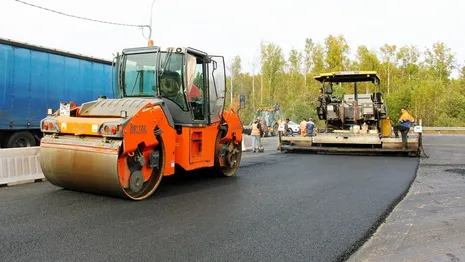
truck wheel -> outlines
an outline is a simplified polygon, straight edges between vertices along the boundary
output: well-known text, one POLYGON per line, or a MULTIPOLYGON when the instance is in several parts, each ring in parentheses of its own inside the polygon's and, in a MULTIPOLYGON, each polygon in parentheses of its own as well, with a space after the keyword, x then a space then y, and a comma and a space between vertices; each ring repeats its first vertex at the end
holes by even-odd
POLYGON ((264 137, 268 137, 269 135, 269 130, 267 125, 266 124, 262 124, 264 125, 262 126, 264 131, 263 134, 264 132, 264 137))
POLYGON ((7 137, 6 148, 27 147, 31 147, 38 146, 34 137, 30 132, 24 131, 14 132, 11 136, 7 137))
POLYGON ((278 131, 279 127, 276 123, 273 127, 273 131, 272 136, 277 136, 278 135, 278 131))

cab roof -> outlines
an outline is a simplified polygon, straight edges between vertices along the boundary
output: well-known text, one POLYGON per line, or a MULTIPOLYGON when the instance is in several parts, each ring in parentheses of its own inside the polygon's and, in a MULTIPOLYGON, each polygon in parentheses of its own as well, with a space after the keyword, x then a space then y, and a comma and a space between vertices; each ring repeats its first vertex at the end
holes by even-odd
POLYGON ((340 72, 335 72, 323 73, 319 75, 314 77, 314 79, 320 82, 337 82, 335 83, 343 82, 368 82, 379 83, 380 81, 376 71, 344 71, 340 72))

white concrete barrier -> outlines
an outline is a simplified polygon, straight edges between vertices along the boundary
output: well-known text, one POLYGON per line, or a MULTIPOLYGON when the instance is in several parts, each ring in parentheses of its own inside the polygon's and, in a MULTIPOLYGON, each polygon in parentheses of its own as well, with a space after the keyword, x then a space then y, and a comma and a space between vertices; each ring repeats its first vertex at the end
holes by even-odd
POLYGON ((242 139, 242 151, 245 152, 252 151, 253 147, 253 138, 252 136, 243 134, 242 139))
POLYGON ((29 182, 33 182, 36 180, 45 180, 44 176, 41 169, 39 159, 39 147, 28 147, 24 148, 18 148, 0 149, 0 185, 7 185, 25 183, 29 182))

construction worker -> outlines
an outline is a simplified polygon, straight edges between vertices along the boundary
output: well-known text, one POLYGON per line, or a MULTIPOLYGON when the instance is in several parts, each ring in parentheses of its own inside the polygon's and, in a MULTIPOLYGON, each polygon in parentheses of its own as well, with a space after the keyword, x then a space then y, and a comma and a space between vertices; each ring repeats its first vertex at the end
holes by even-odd
POLYGON ((251 137, 252 136, 254 137, 253 144, 253 150, 254 154, 256 152, 262 147, 261 140, 262 131, 261 120, 258 116, 257 118, 252 125, 251 137))
POLYGON ((315 127, 315 123, 314 123, 312 118, 309 118, 309 120, 306 124, 306 136, 313 136, 313 130, 315 127))
POLYGON ((304 137, 306 136, 306 125, 307 123, 305 119, 303 119, 300 124, 300 128, 301 136, 304 137))
POLYGON ((397 139, 399 130, 401 132, 403 149, 407 149, 407 135, 410 129, 411 125, 415 122, 413 117, 409 114, 406 108, 402 108, 401 111, 401 115, 399 119, 399 124, 393 127, 395 136, 397 139))
POLYGON ((182 81, 179 73, 172 71, 165 71, 161 77, 160 84, 160 91, 161 95, 173 101, 177 104, 182 108, 187 108, 186 100, 182 91, 182 81))
MULTIPOLYGON (((284 127, 284 131, 278 131, 280 132, 282 136, 288 136, 289 134, 288 128, 289 128, 288 124, 290 120, 287 117, 284 122, 282 124, 284 127)), ((280 140, 278 140, 277 149, 278 150, 282 149, 280 147, 280 140)))
POLYGON ((283 121, 284 129, 283 134, 284 136, 288 136, 289 134, 289 129, 288 131, 289 127, 288 124, 290 120, 288 119, 290 118, 286 118, 284 122, 283 121))

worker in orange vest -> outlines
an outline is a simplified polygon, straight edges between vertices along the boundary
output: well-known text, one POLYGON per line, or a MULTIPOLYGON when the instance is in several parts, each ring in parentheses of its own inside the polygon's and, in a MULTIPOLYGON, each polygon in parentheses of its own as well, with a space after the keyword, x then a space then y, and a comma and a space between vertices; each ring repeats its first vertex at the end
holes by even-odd
POLYGON ((398 138, 398 133, 400 130, 402 137, 402 143, 403 149, 407 149, 407 135, 410 129, 411 125, 415 123, 414 119, 405 108, 401 108, 401 115, 399 119, 399 124, 393 127, 394 131, 395 137, 398 138))
POLYGON ((253 152, 261 152, 263 146, 261 142, 261 137, 263 134, 263 128, 261 124, 261 119, 258 117, 252 126, 251 136, 255 137, 254 138, 253 143, 253 152))
POLYGON ((300 124, 300 128, 301 136, 304 137, 306 136, 306 129, 307 121, 304 119, 303 119, 300 124))

